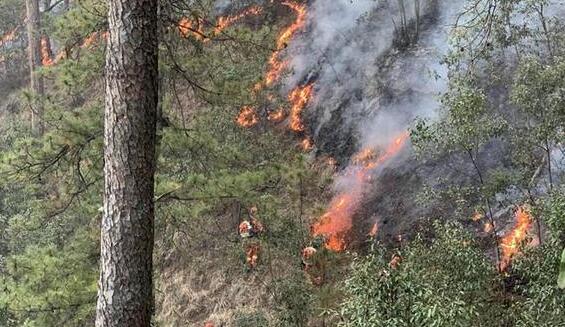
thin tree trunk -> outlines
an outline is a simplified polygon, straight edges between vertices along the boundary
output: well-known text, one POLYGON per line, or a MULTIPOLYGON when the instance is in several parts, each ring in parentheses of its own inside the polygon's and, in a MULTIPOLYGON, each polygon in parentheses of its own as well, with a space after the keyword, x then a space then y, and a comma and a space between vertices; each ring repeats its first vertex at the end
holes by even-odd
POLYGON ((472 163, 478 176, 481 187, 481 194, 484 198, 487 206, 488 214, 487 214, 489 221, 492 226, 492 237, 494 238, 496 246, 496 252, 497 266, 500 271, 501 258, 500 249, 500 239, 498 235, 496 227, 493 213, 491 204, 488 195, 483 194, 484 182, 483 177, 480 169, 477 162, 474 157, 472 151, 468 149, 466 149, 472 163))
POLYGON ((28 62, 30 73, 30 88, 33 95, 34 99, 38 98, 37 101, 31 101, 31 127, 34 134, 39 136, 43 134, 44 130, 43 117, 43 110, 42 97, 44 94, 44 86, 43 79, 38 72, 38 68, 40 68, 42 64, 41 59, 41 46, 40 23, 40 17, 39 4, 38 0, 26 0, 26 23, 28 39, 28 62))
POLYGON ((548 172, 549 186, 551 192, 553 189, 553 179, 552 174, 551 155, 551 150, 548 139, 546 137, 545 144, 545 148, 547 159, 547 166, 548 172))
POLYGON ((154 235, 154 187, 156 128, 158 93, 158 75, 157 0, 110 0, 109 5, 109 34, 106 57, 106 92, 104 148, 104 173, 105 177, 104 198, 104 213, 101 229, 101 261, 96 323, 96 327, 119 326, 150 326, 153 307, 152 258, 154 235))

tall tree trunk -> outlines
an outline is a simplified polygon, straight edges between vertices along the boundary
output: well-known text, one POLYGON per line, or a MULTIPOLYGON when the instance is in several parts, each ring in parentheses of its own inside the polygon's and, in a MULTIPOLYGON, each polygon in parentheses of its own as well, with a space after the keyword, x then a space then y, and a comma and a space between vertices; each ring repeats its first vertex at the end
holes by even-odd
POLYGON ((153 248, 155 147, 158 92, 157 15, 157 0, 110 0, 109 5, 109 34, 106 57, 106 91, 104 149, 104 172, 105 176, 104 199, 104 213, 101 228, 101 261, 96 323, 96 327, 117 326, 149 326, 153 307, 152 274, 152 254, 153 248))
POLYGON ((28 39, 28 61, 30 72, 30 88, 34 96, 35 97, 39 97, 38 101, 32 101, 31 106, 31 123, 32 131, 37 135, 42 135, 44 131, 43 116, 43 106, 41 98, 44 93, 44 86, 43 79, 38 72, 38 68, 41 67, 41 46, 40 23, 39 0, 26 0, 26 23, 28 39))

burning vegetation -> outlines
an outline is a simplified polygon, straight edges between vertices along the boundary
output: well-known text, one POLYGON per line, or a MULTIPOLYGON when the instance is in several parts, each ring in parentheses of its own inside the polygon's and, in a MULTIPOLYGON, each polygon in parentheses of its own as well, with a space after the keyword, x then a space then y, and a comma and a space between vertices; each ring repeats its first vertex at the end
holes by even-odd
POLYGON ((289 95, 289 100, 292 106, 290 112, 290 118, 289 127, 292 131, 297 132, 302 132, 305 130, 305 126, 302 120, 302 112, 309 102, 312 96, 313 84, 309 84, 302 87, 298 87, 293 90, 289 95))
POLYGON ((519 206, 515 213, 515 224, 510 231, 507 232, 500 240, 501 255, 500 270, 505 271, 511 262, 513 257, 520 252, 521 247, 527 238, 527 234, 531 227, 533 220, 530 211, 524 206, 519 206))
MULTIPOLYGON (((287 60, 282 59, 282 51, 288 46, 288 42, 295 36, 297 32, 305 26, 306 20, 306 5, 293 2, 282 2, 281 4, 288 7, 295 13, 296 17, 292 24, 285 28, 279 35, 276 42, 276 48, 271 55, 268 61, 268 68, 264 76, 264 80, 255 84, 253 91, 258 92, 262 90, 265 86, 269 87, 279 80, 283 71, 287 68, 288 64, 287 60)), ((291 107, 289 117, 289 129, 295 132, 305 132, 305 127, 302 117, 302 113, 312 98, 314 84, 310 83, 309 84, 296 87, 289 93, 288 98, 291 107)), ((249 107, 245 107, 240 110, 240 114, 236 120, 239 125, 243 127, 251 127, 258 123, 259 118, 256 114, 252 114, 249 107)), ((286 115, 283 109, 269 112, 267 119, 272 122, 277 123, 284 121, 286 115)), ((261 12, 261 8, 251 7, 239 15, 234 16, 230 19, 224 19, 220 21, 226 23, 235 21, 249 14, 257 14, 261 12)), ((314 145, 312 138, 306 135, 300 143, 300 147, 305 151, 309 151, 313 149, 314 145)))
POLYGON ((244 106, 241 110, 236 120, 237 122, 241 127, 248 128, 255 126, 259 121, 259 119, 258 115, 253 107, 249 106, 244 106))
MULTIPOLYGON (((347 242, 346 237, 353 225, 353 217, 360 207, 362 199, 371 177, 374 170, 382 165, 399 153, 409 137, 408 133, 403 133, 390 143, 381 155, 376 155, 374 150, 363 149, 358 154, 353 157, 352 166, 348 167, 344 173, 344 177, 351 184, 346 191, 342 192, 335 196, 326 212, 312 227, 312 232, 313 236, 324 236, 326 240, 326 247, 331 250, 337 252, 344 251, 347 247, 347 242), (366 155, 371 152, 371 156, 366 155)), ((374 228, 374 235, 376 235, 378 227, 375 223, 374 228)))
POLYGON ((285 49, 290 41, 300 29, 304 27, 306 20, 306 15, 307 13, 305 4, 300 4, 293 2, 282 2, 282 4, 294 11, 296 18, 292 24, 282 31, 277 40, 276 49, 268 60, 269 67, 265 76, 265 86, 272 86, 279 78, 288 65, 288 61, 281 59, 281 51, 285 49))
POLYGON ((41 51, 42 65, 45 66, 50 66, 54 64, 54 61, 52 57, 52 52, 50 43, 49 38, 45 37, 44 35, 41 39, 41 51))
POLYGON ((252 6, 237 14, 229 16, 221 16, 216 19, 216 24, 213 24, 199 17, 193 18, 184 17, 179 20, 177 26, 180 33, 184 38, 193 37, 198 40, 206 42, 220 35, 223 31, 245 18, 251 16, 256 16, 261 14, 263 10, 261 7, 256 6, 252 6))
POLYGON ((17 35, 17 28, 15 28, 10 31, 6 33, 0 37, 0 46, 2 46, 10 42, 14 41, 17 35))

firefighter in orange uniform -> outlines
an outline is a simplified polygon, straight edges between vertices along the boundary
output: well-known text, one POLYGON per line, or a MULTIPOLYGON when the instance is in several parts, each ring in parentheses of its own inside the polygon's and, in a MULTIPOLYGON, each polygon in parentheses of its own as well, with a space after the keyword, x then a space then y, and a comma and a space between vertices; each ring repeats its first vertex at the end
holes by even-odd
POLYGON ((319 286, 323 284, 324 280, 324 268, 323 261, 315 247, 309 246, 303 249, 301 253, 302 263, 303 268, 305 273, 308 278, 314 285, 319 286))
POLYGON ((257 217, 257 208, 254 206, 249 209, 249 220, 245 220, 240 223, 238 230, 239 234, 242 239, 242 242, 246 259, 246 263, 249 269, 254 269, 257 265, 261 249, 259 242, 251 239, 258 236, 264 231, 264 227, 257 217))

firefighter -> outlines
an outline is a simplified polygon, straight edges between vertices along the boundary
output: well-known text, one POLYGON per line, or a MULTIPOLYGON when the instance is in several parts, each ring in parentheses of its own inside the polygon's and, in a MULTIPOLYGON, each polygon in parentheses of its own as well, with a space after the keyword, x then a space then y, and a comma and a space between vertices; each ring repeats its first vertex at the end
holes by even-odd
POLYGON ((249 209, 249 219, 241 222, 238 229, 240 237, 242 238, 242 242, 243 248, 245 255, 245 261, 247 266, 250 270, 256 268, 259 258, 261 249, 259 241, 252 241, 252 238, 256 237, 264 231, 264 227, 261 222, 257 218, 257 207, 254 206, 249 209))
POLYGON ((249 238, 253 236, 253 227, 249 221, 245 220, 241 222, 238 229, 239 231, 239 235, 244 239, 249 238))
POLYGON ((259 243, 252 243, 248 245, 247 246, 245 251, 246 253, 246 262, 249 268, 250 269, 254 269, 257 265, 259 258, 260 251, 261 249, 259 243))
POLYGON ((303 268, 307 278, 311 281, 313 285, 317 286, 321 286, 324 281, 324 268, 323 259, 318 255, 318 250, 312 246, 308 246, 303 249, 301 253, 302 263, 303 268))
POLYGON ((252 227, 254 233, 257 235, 261 234, 264 230, 264 227, 257 217, 257 211, 258 211, 256 206, 254 206, 250 208, 249 213, 249 220, 252 227))
POLYGON ((310 246, 308 246, 302 250, 301 256, 302 258, 302 263, 305 270, 306 270, 313 265, 313 257, 317 252, 317 251, 314 247, 310 246))
POLYGON ((239 233, 242 238, 249 238, 260 235, 264 231, 264 227, 262 223, 257 219, 257 209, 255 206, 250 208, 249 213, 249 220, 245 220, 240 223, 239 228, 239 233))

